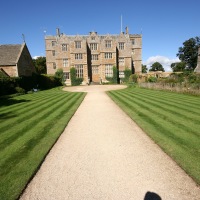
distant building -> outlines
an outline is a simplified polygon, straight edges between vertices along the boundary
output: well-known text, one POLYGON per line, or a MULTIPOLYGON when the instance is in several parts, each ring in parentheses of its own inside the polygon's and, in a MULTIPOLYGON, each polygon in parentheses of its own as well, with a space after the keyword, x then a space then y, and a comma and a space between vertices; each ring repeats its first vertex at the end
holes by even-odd
POLYGON ((16 44, 4 45, 0 45, 0 70, 2 74, 12 77, 27 76, 31 76, 34 71, 35 73, 35 68, 33 63, 32 58, 27 47, 25 43, 21 44, 16 44))
POLYGON ((62 68, 64 72, 65 76, 66 82, 70 84, 70 68, 75 66, 77 77, 83 78, 85 83, 91 81, 95 82, 106 81, 106 77, 113 77, 113 66, 117 67, 119 71, 119 78, 123 78, 125 68, 131 69, 133 73, 141 73, 142 69, 141 65, 142 55, 142 36, 138 34, 129 34, 127 27, 126 33, 122 33, 118 35, 98 35, 97 32, 90 32, 89 35, 75 35, 71 36, 60 33, 58 28, 55 36, 45 36, 46 54, 47 74, 54 74, 58 68, 62 68))

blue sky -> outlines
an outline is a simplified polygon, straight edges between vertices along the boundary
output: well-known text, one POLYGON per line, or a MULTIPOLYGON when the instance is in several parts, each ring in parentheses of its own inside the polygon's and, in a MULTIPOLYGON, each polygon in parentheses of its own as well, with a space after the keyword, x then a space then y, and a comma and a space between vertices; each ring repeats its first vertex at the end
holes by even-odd
POLYGON ((199 16, 200 0, 124 0, 118 1, 110 0, 75 0, 58 0, 54 1, 50 0, 36 0, 32 1, 26 0, 8 0, 1 2, 0 9, 0 44, 18 44, 23 42, 22 35, 24 33, 27 45, 32 56, 45 56, 44 30, 49 35, 54 35, 58 26, 61 32, 70 35, 82 34, 86 35, 91 31, 95 31, 101 34, 119 34, 121 27, 121 14, 123 19, 123 31, 127 25, 131 34, 142 34, 143 42, 142 61, 149 66, 158 60, 165 68, 169 72, 171 62, 177 61, 178 48, 182 46, 182 43, 192 37, 200 36, 200 18, 199 16))

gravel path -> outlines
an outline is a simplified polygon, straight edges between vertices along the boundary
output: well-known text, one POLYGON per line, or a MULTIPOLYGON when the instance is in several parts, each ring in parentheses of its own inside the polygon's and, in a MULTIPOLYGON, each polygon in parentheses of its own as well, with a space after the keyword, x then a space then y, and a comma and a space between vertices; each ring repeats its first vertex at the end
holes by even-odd
POLYGON ((192 179, 186 175, 184 171, 177 166, 175 162, 170 159, 147 135, 116 105, 112 101, 103 91, 110 89, 116 89, 121 86, 87 86, 81 87, 65 88, 71 91, 88 91, 87 95, 61 136, 46 158, 40 169, 28 186, 21 198, 23 200, 122 200, 200 200, 200 188, 196 186, 192 179))

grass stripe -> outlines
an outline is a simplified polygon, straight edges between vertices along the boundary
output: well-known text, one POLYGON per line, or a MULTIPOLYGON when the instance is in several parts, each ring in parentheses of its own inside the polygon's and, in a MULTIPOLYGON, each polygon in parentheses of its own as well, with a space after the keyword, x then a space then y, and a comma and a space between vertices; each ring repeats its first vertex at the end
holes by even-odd
POLYGON ((153 140, 167 153, 200 185, 200 145, 199 132, 200 128, 199 121, 199 112, 200 98, 198 97, 179 94, 167 92, 159 91, 137 88, 127 88, 129 89, 108 92, 108 95, 131 117, 153 140), (189 108, 189 103, 193 105, 189 108))
MULTIPOLYGON (((2 170, 0 172, 0 199, 17 199, 26 184, 37 170, 43 160, 50 149, 63 131, 68 122, 82 101, 85 95, 84 93, 71 93, 62 91, 58 88, 53 90, 43 91, 39 92, 36 99, 34 94, 25 95, 18 97, 12 98, 15 110, 13 113, 19 116, 9 116, 10 123, 17 122, 14 120, 20 120, 20 124, 15 124, 15 127, 7 126, 7 131, 2 135, 5 137, 0 137, 0 166, 2 170), (19 103, 15 103, 21 99, 25 100, 19 103), (5 144, 5 139, 7 140, 7 144, 5 144), (31 105, 33 109, 29 109, 31 105), (26 115, 26 120, 24 116, 24 115, 26 115)), ((11 105, 7 106, 3 104, 0 108, 0 112, 10 107, 9 113, 13 106, 11 105)), ((4 126, 7 122, 7 118, 1 118, 1 122, 0 126, 4 126)))
MULTIPOLYGON (((164 112, 166 112, 172 115, 175 115, 180 117, 176 118, 176 122, 178 122, 184 126, 184 124, 183 120, 188 120, 193 123, 195 122, 198 127, 199 124, 199 130, 200 128, 200 118, 198 119, 199 114, 192 112, 190 109, 190 112, 185 112, 185 110, 181 109, 176 107, 175 104, 171 105, 168 105, 168 104, 164 102, 160 102, 157 98, 145 98, 145 96, 144 95, 140 95, 132 94, 128 95, 128 93, 121 93, 127 96, 127 98, 132 98, 140 100, 149 104, 149 105, 153 105, 154 107, 159 108, 164 112)), ((197 134, 200 132, 196 132, 197 134)))

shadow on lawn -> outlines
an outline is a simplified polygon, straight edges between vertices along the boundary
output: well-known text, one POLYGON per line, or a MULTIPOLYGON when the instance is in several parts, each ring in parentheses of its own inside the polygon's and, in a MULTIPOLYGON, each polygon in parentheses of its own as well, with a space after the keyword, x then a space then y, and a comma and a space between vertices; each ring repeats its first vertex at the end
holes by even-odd
POLYGON ((0 107, 13 105, 19 103, 28 102, 31 100, 26 100, 24 99, 18 100, 10 98, 1 98, 0 101, 0 107))
POLYGON ((5 113, 0 113, 0 120, 3 120, 11 118, 16 117, 15 113, 14 115, 13 112, 7 112, 5 113))

